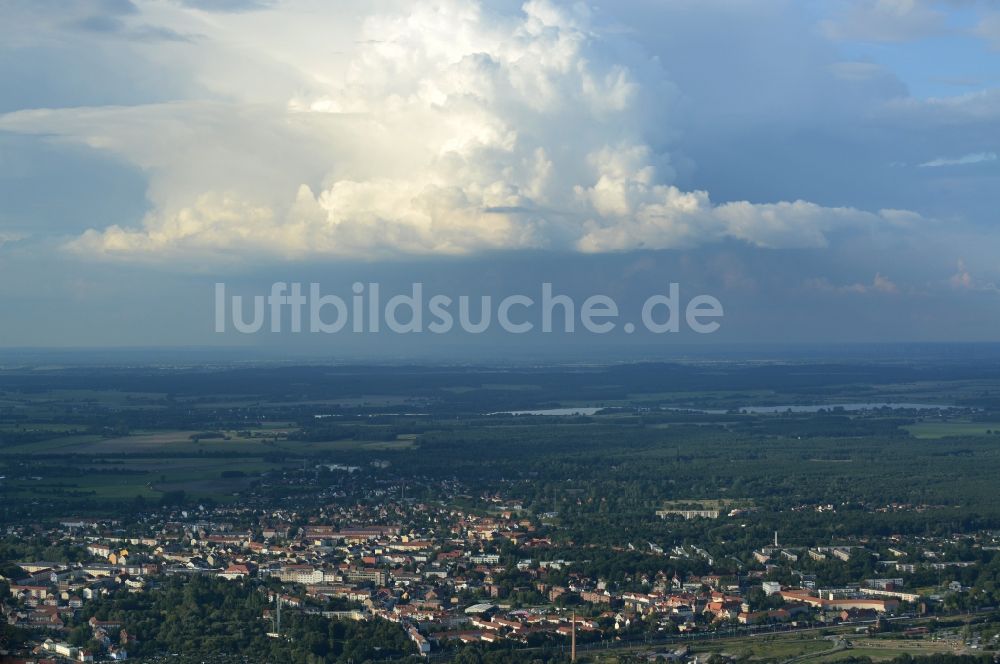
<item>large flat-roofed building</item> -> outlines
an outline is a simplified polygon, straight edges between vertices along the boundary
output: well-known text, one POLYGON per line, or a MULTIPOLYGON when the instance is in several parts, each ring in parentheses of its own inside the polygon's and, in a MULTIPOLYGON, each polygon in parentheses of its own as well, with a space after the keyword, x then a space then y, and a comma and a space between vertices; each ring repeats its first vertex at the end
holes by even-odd
POLYGON ((720 510, 696 510, 674 509, 664 509, 656 511, 656 515, 662 518, 670 516, 681 516, 686 519, 701 518, 715 519, 720 517, 720 510))
POLYGON ((808 590, 798 589, 790 589, 779 592, 781 596, 785 601, 805 603, 810 606, 827 610, 849 610, 853 609, 864 610, 873 610, 879 613, 891 613, 899 607, 899 600, 894 598, 877 599, 868 597, 850 598, 825 599, 812 594, 808 590))

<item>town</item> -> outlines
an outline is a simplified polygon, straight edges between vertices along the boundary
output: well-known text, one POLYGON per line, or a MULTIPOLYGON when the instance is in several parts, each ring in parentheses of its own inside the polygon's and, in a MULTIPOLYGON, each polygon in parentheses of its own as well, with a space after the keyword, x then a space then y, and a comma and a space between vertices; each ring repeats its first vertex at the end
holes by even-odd
MULTIPOLYGON (((642 639, 825 625, 863 625, 873 632, 892 619, 947 615, 960 608, 978 611, 988 609, 962 581, 964 570, 976 564, 967 554, 995 556, 1000 550, 1000 532, 937 538, 893 536, 879 540, 847 538, 838 546, 784 547, 777 542, 728 557, 709 542, 664 548, 648 541, 627 545, 660 570, 613 577, 593 573, 584 562, 553 557, 556 527, 497 495, 480 497, 478 509, 465 510, 437 502, 375 501, 347 506, 332 504, 310 512, 227 507, 147 513, 128 520, 65 520, 49 530, 9 525, 4 537, 74 554, 71 561, 22 560, 6 565, 2 611, 8 625, 24 630, 36 645, 23 662, 124 660, 139 647, 127 613, 108 598, 154 591, 168 580, 208 577, 243 583, 267 595, 259 617, 271 638, 283 638, 281 620, 298 612, 351 621, 385 620, 404 630, 414 652, 425 656, 460 644, 509 642, 523 647, 616 644, 642 639), (797 564, 806 559, 848 567, 852 560, 872 561, 879 576, 854 578, 836 587, 825 585, 797 564), (705 573, 683 573, 693 565, 705 573)), ((663 510, 656 519, 740 519, 739 509, 721 516, 717 511, 663 510)), ((927 627, 909 627, 908 634, 926 634, 927 627)))
MULTIPOLYGON (((995 514, 996 430, 978 392, 945 409, 909 405, 795 410, 729 407, 717 391, 662 404, 632 396, 585 409, 539 408, 554 400, 510 400, 510 412, 482 405, 512 391, 452 386, 494 380, 490 372, 466 369, 449 375, 378 370, 366 388, 370 394, 411 386, 405 401, 337 396, 349 381, 279 368, 261 370, 253 382, 276 393, 253 402, 229 396, 226 373, 140 374, 149 390, 168 380, 171 396, 111 390, 81 398, 15 386, 37 376, 8 377, 9 426, 0 454, 3 466, 0 543, 0 653, 5 662, 130 661, 290 661, 628 661, 635 657, 689 662, 844 658, 862 651, 878 661, 913 655, 971 656, 996 652, 1000 589, 1000 522, 995 514)), ((609 378, 600 371, 586 377, 554 370, 505 376, 507 380, 549 382, 563 400, 609 378)), ((676 382, 678 372, 651 366, 659 381, 676 382)), ((751 381, 742 366, 717 380, 751 381)), ((134 381, 134 376, 100 374, 104 381, 134 381)))

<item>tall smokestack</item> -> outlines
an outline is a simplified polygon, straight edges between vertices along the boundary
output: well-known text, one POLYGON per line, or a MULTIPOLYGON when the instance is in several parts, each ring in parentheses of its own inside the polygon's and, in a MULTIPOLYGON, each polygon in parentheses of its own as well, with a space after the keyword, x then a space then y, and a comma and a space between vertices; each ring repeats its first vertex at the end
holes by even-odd
POLYGON ((572 615, 571 647, 571 662, 576 662, 576 621, 575 610, 572 615))

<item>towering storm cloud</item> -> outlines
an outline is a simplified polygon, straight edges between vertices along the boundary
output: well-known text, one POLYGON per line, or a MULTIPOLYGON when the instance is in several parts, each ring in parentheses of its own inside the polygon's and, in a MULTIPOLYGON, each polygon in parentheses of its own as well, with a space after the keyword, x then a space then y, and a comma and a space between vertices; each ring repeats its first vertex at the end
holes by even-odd
POLYGON ((0 118, 0 129, 44 134, 118 154, 148 172, 151 211, 132 225, 100 225, 67 242, 67 248, 88 255, 161 261, 212 253, 230 257, 344 255, 375 258, 403 254, 460 254, 486 249, 547 248, 593 252, 690 247, 730 237, 763 247, 824 247, 829 232, 844 227, 914 223, 918 215, 823 206, 801 200, 714 203, 707 191, 686 191, 676 186, 670 151, 679 94, 658 59, 588 8, 535 0, 502 11, 477 2, 452 0, 419 2, 365 16, 333 36, 341 11, 330 6, 286 13, 282 29, 267 33, 267 10, 256 15, 244 40, 234 41, 228 27, 234 19, 178 9, 147 18, 179 38, 167 50, 185 55, 162 66, 199 82, 203 92, 185 101, 83 109, 19 111, 0 118), (327 25, 332 33, 324 48, 296 50, 284 44, 287 29, 313 36, 327 25))

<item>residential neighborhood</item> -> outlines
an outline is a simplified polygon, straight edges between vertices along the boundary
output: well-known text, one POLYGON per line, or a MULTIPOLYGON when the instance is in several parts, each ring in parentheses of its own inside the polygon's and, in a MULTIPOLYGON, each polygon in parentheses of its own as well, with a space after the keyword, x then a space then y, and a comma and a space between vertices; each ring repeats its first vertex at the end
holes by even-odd
MULTIPOLYGON (((127 629, 128 613, 82 619, 89 608, 114 595, 149 593, 168 580, 210 577, 251 585, 267 595, 259 618, 275 638, 282 638, 281 614, 303 613, 350 621, 386 621, 400 626, 421 656, 462 644, 510 642, 524 647, 571 641, 583 644, 623 641, 641 634, 657 637, 705 635, 714 632, 847 624, 871 625, 900 616, 923 616, 947 612, 967 589, 959 581, 932 587, 914 587, 907 579, 926 571, 962 570, 969 561, 949 559, 956 547, 997 550, 1000 540, 998 533, 948 538, 899 537, 803 547, 766 546, 723 558, 712 542, 666 548, 644 543, 642 556, 662 566, 659 572, 630 575, 618 581, 588 572, 587 561, 555 557, 558 525, 496 495, 483 495, 476 510, 414 500, 324 506, 309 512, 228 507, 160 513, 113 520, 67 519, 50 529, 8 525, 5 536, 43 542, 81 557, 73 561, 20 560, 7 568, 17 572, 1 580, 7 594, 0 605, 5 623, 31 633, 33 656, 9 661, 118 661, 127 659, 137 637, 127 629), (844 566, 863 556, 870 558, 884 576, 854 579, 835 588, 817 583, 817 575, 796 569, 803 559, 844 566), (698 574, 682 572, 693 567, 706 570, 698 574)), ((675 518, 731 519, 737 516, 678 514, 675 518)))

